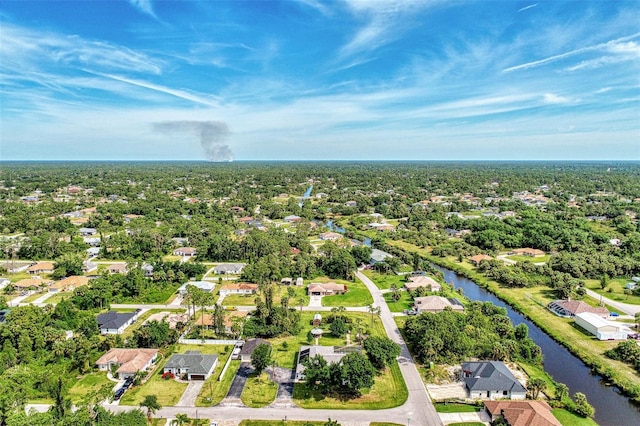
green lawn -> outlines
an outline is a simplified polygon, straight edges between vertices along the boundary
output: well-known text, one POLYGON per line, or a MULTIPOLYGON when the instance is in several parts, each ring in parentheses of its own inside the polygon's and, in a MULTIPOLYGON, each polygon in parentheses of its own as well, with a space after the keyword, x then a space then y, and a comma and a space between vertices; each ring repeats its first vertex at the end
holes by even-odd
MULTIPOLYGON (((297 362, 297 356, 301 345, 310 345, 307 341, 307 333, 314 327, 311 323, 313 317, 316 312, 302 311, 301 318, 302 329, 297 335, 277 338, 269 339, 272 344, 272 356, 278 365, 285 368, 292 368, 297 362), (286 341, 286 348, 284 344, 286 341)), ((373 336, 386 336, 384 328, 380 319, 375 315, 373 319, 373 328, 371 325, 371 314, 360 312, 345 312, 344 315, 354 323, 359 320, 365 329, 373 336)), ((319 341, 319 345, 324 346, 343 346, 347 343, 345 337, 338 338, 331 336, 328 323, 323 322, 320 327, 325 332, 319 341)), ((321 312, 323 318, 330 312, 321 312)), ((352 336, 351 344, 355 343, 355 336, 352 336)))
POLYGON ((304 383, 296 383, 294 386, 294 402, 302 408, 315 409, 380 409, 396 407, 402 405, 406 400, 408 396, 408 392, 397 363, 394 363, 391 367, 387 369, 379 375, 375 377, 374 385, 369 389, 363 389, 362 395, 358 398, 347 400, 340 400, 335 398, 329 397, 310 391, 304 383))
POLYGON ((212 375, 205 383, 196 401, 196 407, 202 407, 211 406, 217 404, 225 398, 227 394, 238 369, 240 364, 240 360, 232 360, 222 380, 218 382, 219 373, 212 375))
POLYGON ((161 377, 164 364, 168 361, 169 356, 159 362, 150 379, 142 385, 131 388, 122 397, 120 401, 120 405, 131 405, 136 406, 140 404, 146 395, 156 395, 158 402, 162 406, 171 406, 176 405, 187 386, 187 383, 181 383, 174 380, 163 380, 161 377))
MULTIPOLYGON (((348 290, 345 294, 341 295, 328 296, 322 297, 322 305, 325 306, 335 307, 342 306, 348 307, 363 306, 367 306, 373 303, 373 299, 370 293, 364 284, 359 280, 352 282, 340 280, 335 280, 336 283, 347 285, 348 290)), ((321 282, 323 281, 315 279, 314 282, 321 282)))
POLYGON ((239 426, 302 426, 306 425, 321 426, 326 423, 322 421, 285 421, 263 420, 244 420, 239 423, 239 426))
POLYGON ((597 426, 597 423, 593 420, 589 418, 584 418, 570 412, 564 409, 552 409, 552 413, 558 420, 563 426, 597 426))
POLYGON ((392 299, 392 293, 388 293, 384 294, 384 298, 391 312, 402 312, 407 309, 411 309, 413 304, 413 299, 407 291, 400 291, 401 297, 397 302, 392 299))
POLYGON ((391 289, 392 284, 396 284, 396 288, 403 288, 405 280, 405 276, 401 276, 393 274, 382 274, 372 270, 363 271, 364 275, 371 279, 378 288, 382 290, 391 289))
POLYGON ((437 412, 442 413, 450 413, 471 412, 477 412, 482 411, 482 407, 474 405, 455 403, 436 403, 434 405, 437 412))
POLYGON ((537 263, 548 262, 551 256, 550 255, 546 255, 538 257, 533 257, 522 255, 513 255, 511 256, 507 256, 508 259, 521 263, 526 262, 537 263))
POLYGON ((615 279, 610 279, 605 290, 601 289, 600 280, 590 280, 592 279, 585 280, 586 287, 609 299, 626 303, 640 305, 640 296, 632 295, 628 295, 624 293, 625 285, 632 280, 625 278, 617 278, 615 279))
POLYGON ((46 294, 45 292, 37 292, 35 293, 30 295, 21 302, 22 303, 31 303, 38 299, 46 294))
POLYGON ((79 380, 75 382, 68 392, 68 396, 74 404, 81 402, 83 398, 89 394, 98 390, 107 383, 115 387, 116 383, 111 381, 107 378, 107 372, 105 371, 96 372, 87 374, 79 380))
POLYGON ((246 406, 253 408, 259 408, 264 407, 270 404, 275 400, 278 388, 277 383, 271 381, 269 375, 264 371, 259 377, 254 373, 249 376, 242 392, 241 399, 246 406))
POLYGON ((50 304, 55 304, 59 303, 64 299, 68 299, 73 296, 73 292, 59 292, 54 294, 50 297, 45 300, 45 303, 50 304))
POLYGON ((246 295, 232 294, 226 296, 223 300, 222 304, 225 306, 255 306, 255 300, 258 295, 256 294, 250 295, 246 295))

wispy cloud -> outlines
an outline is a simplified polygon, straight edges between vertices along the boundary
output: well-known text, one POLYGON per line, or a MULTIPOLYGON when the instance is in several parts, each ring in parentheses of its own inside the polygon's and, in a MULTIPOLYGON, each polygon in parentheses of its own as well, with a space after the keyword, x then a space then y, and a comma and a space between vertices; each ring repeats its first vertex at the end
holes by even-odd
POLYGON ((622 37, 611 41, 581 48, 555 55, 542 59, 506 68, 502 71, 509 72, 518 71, 541 66, 560 60, 576 56, 585 53, 604 50, 613 52, 623 50, 621 51, 629 50, 628 46, 621 43, 640 37, 640 33, 636 33, 629 36, 622 37))
POLYGON ((132 5, 141 12, 150 16, 154 18, 154 19, 158 19, 153 9, 153 6, 151 0, 129 0, 129 3, 132 5))
POLYGON ((518 10, 518 13, 521 12, 528 10, 537 6, 538 6, 538 3, 536 3, 524 7, 518 10))
POLYGON ((316 10, 322 14, 323 15, 328 16, 332 14, 332 10, 328 7, 328 3, 325 3, 319 0, 296 0, 297 2, 305 5, 316 10))

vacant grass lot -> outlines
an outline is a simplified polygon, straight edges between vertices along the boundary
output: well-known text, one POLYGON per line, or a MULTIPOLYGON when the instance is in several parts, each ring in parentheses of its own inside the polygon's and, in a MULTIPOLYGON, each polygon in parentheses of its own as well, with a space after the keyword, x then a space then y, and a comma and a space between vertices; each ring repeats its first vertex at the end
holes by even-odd
POLYGON ((277 383, 271 381, 269 375, 264 371, 259 377, 254 373, 249 376, 242 392, 241 399, 244 404, 252 408, 259 408, 264 407, 270 404, 275 400, 278 388, 277 383))
POLYGON ((315 409, 381 409, 395 407, 404 403, 408 396, 408 392, 397 363, 395 363, 389 368, 388 368, 379 375, 375 377, 374 385, 369 389, 363 389, 360 397, 347 400, 342 400, 326 396, 310 391, 305 383, 296 383, 294 386, 294 402, 302 408, 315 409))
POLYGON ((87 374, 79 380, 75 382, 68 392, 68 396, 74 404, 80 403, 84 397, 85 397, 89 394, 98 390, 104 385, 109 384, 113 387, 117 384, 111 381, 107 378, 107 372, 105 371, 96 372, 87 374))
POLYGON ((314 279, 313 282, 319 282, 334 281, 337 283, 347 285, 348 291, 342 295, 326 296, 322 298, 322 305, 331 307, 348 306, 352 307, 359 306, 366 306, 373 303, 373 299, 370 293, 364 284, 359 280, 352 282, 341 280, 331 280, 327 278, 322 279, 314 279))
POLYGON ((483 408, 478 406, 474 405, 455 403, 436 403, 434 405, 437 412, 442 413, 446 413, 469 412, 478 412, 483 410, 483 408))
POLYGON ((240 364, 240 360, 232 360, 229 365, 224 377, 221 381, 218 380, 220 372, 214 373, 205 383, 201 391, 196 400, 196 406, 199 407, 211 406, 217 404, 225 398, 228 392, 234 377, 236 374, 240 364))
POLYGON ((388 293, 384 294, 384 298, 391 312, 402 312, 407 309, 411 309, 413 304, 413 299, 407 291, 400 291, 401 297, 397 302, 392 299, 392 293, 388 293))
POLYGON ((510 255, 512 256, 507 256, 508 259, 521 263, 525 262, 538 263, 548 262, 551 256, 550 255, 546 255, 538 257, 533 257, 522 255, 510 255))
POLYGON ((223 300, 222 304, 225 306, 255 306, 255 300, 258 296, 257 294, 247 295, 232 294, 226 296, 223 300))
POLYGON ((610 279, 605 290, 601 289, 600 280, 585 280, 586 287, 609 299, 625 303, 640 305, 640 297, 632 294, 628 295, 624 293, 625 285, 632 280, 624 278, 617 278, 615 279, 610 279))
POLYGON ((60 292, 54 294, 50 297, 45 300, 45 303, 50 304, 55 304, 59 303, 64 299, 68 299, 72 297, 73 296, 73 292, 60 292))
POLYGON ((393 274, 382 274, 372 270, 363 271, 364 275, 371 279, 378 288, 382 290, 390 289, 393 283, 398 288, 403 288, 405 280, 405 276, 401 276, 393 274))

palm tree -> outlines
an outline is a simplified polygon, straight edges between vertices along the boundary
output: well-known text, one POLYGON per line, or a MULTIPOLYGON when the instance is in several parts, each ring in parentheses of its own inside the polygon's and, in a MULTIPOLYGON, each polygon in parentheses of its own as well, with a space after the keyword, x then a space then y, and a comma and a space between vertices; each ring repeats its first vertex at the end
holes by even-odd
POLYGON ((173 426, 183 426, 187 425, 190 421, 190 419, 187 414, 176 414, 175 418, 169 423, 173 426))
POLYGON ((368 312, 371 313, 371 327, 373 327, 374 314, 375 315, 379 315, 381 311, 380 307, 375 306, 371 304, 367 307, 368 312))
POLYGON ((157 396, 153 394, 149 395, 146 395, 144 399, 140 404, 141 407, 145 407, 147 410, 147 417, 150 424, 152 416, 155 412, 161 409, 161 405, 157 402, 157 396))

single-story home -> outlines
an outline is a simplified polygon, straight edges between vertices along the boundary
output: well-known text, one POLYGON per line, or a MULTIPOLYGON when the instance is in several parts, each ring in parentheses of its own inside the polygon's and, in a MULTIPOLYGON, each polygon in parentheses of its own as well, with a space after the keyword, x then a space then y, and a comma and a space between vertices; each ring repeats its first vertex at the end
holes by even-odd
POLYGON ((257 292, 258 286, 257 284, 247 283, 234 283, 228 284, 222 286, 219 291, 220 297, 225 297, 230 294, 254 294, 257 292))
POLYGON ((33 262, 17 261, 10 260, 8 261, 3 261, 0 263, 0 267, 5 269, 9 273, 16 273, 24 271, 32 265, 33 265, 33 262))
POLYGON ((112 365, 118 365, 119 367, 117 371, 119 379, 126 379, 136 374, 136 372, 148 370, 157 359, 158 349, 136 349, 112 348, 105 354, 98 359, 96 363, 100 371, 109 371, 112 365))
POLYGON ((281 279, 281 284, 284 285, 292 285, 293 281, 294 280, 290 277, 286 277, 281 279))
POLYGON ((439 296, 426 296, 424 297, 420 297, 414 298, 414 308, 418 314, 425 312, 430 312, 434 313, 441 312, 447 308, 460 312, 464 311, 464 307, 460 301, 454 298, 447 298, 439 296))
POLYGON ((187 294, 187 286, 192 285, 206 292, 212 292, 215 287, 215 283, 208 281, 190 281, 185 283, 180 287, 176 290, 183 296, 187 294))
POLYGON ((84 260, 82 268, 83 272, 87 273, 92 272, 98 269, 98 264, 95 263, 88 260, 84 260))
POLYGON ((107 271, 111 274, 126 274, 128 273, 127 264, 125 263, 115 263, 113 264, 112 264, 107 267, 107 271))
POLYGON ((357 207, 357 202, 352 200, 345 202, 345 206, 350 207, 357 207))
POLYGON ((579 313, 588 312, 595 314, 605 319, 610 316, 609 310, 603 307, 595 307, 581 301, 563 300, 555 300, 547 305, 549 310, 559 316, 563 317, 572 318, 579 313))
POLYGON ((319 238, 324 241, 334 241, 343 238, 343 235, 339 233, 335 232, 324 232, 319 235, 319 238))
POLYGON ((241 274, 243 269, 247 265, 243 263, 225 263, 223 264, 219 264, 214 267, 214 273, 220 275, 232 274, 235 275, 241 274))
POLYGON ((497 361, 481 361, 479 362, 468 362, 462 364, 461 378, 465 386, 469 393, 469 397, 475 399, 501 399, 524 400, 526 397, 526 389, 514 376, 504 363, 497 361))
POLYGON ((553 415, 551 411, 551 407, 545 402, 540 400, 534 400, 530 401, 484 401, 485 409, 492 423, 501 418, 510 426, 563 426, 553 415))
POLYGON ((83 237, 84 244, 85 243, 89 245, 89 246, 96 247, 100 245, 101 241, 99 237, 83 237))
POLYGON ((84 276, 69 276, 50 285, 49 288, 49 292, 69 292, 74 290, 79 287, 88 285, 89 281, 89 278, 84 276))
POLYGON ((301 346, 299 351, 295 375, 295 381, 297 382, 305 380, 305 366, 301 363, 305 360, 319 355, 327 361, 327 364, 337 364, 349 352, 342 351, 338 348, 333 346, 317 346, 301 346))
POLYGON ((633 282, 629 282, 625 284, 625 289, 631 290, 635 290, 638 284, 639 283, 633 282))
POLYGON ((97 232, 98 231, 94 228, 81 227, 79 230, 80 235, 84 237, 87 236, 92 236, 96 234, 97 232))
POLYGON ((16 282, 11 285, 15 288, 22 290, 31 289, 35 289, 47 287, 54 282, 50 280, 44 280, 40 278, 30 278, 28 279, 23 279, 16 282))
POLYGON ((52 262, 48 262, 44 261, 46 262, 39 262, 35 264, 30 266, 27 268, 27 272, 32 275, 44 274, 45 273, 52 273, 54 270, 54 265, 52 262))
POLYGON ((623 340, 627 339, 628 334, 622 325, 613 324, 605 320, 601 317, 590 312, 583 312, 575 315, 575 323, 598 338, 598 340, 623 340))
POLYGON ((477 254, 479 255, 472 256, 468 258, 469 262, 476 266, 478 266, 483 260, 487 260, 488 261, 493 259, 492 257, 484 254, 477 254))
POLYGON ((258 345, 262 344, 271 345, 267 340, 259 338, 252 338, 245 341, 240 351, 240 358, 242 362, 251 362, 251 356, 254 351, 258 345))
POLYGON ((302 219, 300 216, 294 215, 290 215, 285 217, 284 216, 284 221, 290 223, 297 223, 302 221, 302 219))
POLYGON ((533 257, 543 257, 545 254, 545 252, 541 250, 537 249, 529 248, 517 248, 519 249, 514 249, 508 254, 513 255, 519 255, 533 257))
POLYGON ((199 351, 188 351, 183 354, 173 354, 172 356, 164 366, 163 373, 170 372, 177 376, 180 376, 186 374, 188 380, 206 380, 213 372, 218 362, 218 358, 217 355, 204 355, 199 351))
POLYGON ((343 284, 338 284, 334 282, 330 282, 326 283, 311 283, 308 288, 308 296, 327 296, 332 295, 343 294, 347 292, 347 286, 343 284))
POLYGON ((86 250, 89 258, 93 258, 98 256, 100 253, 100 247, 91 247, 86 250))
POLYGON ((241 322, 245 323, 244 322, 248 314, 248 311, 229 311, 225 313, 224 320, 225 333, 232 334, 233 332, 232 328, 234 324, 234 318, 240 318, 241 322))
POLYGON ((101 334, 122 334, 127 327, 135 322, 138 316, 138 312, 124 313, 113 311, 109 311, 97 316, 97 321, 101 334))
POLYGON ((182 247, 175 249, 173 252, 174 255, 179 256, 186 257, 190 257, 194 256, 198 253, 197 252, 196 248, 190 247, 182 247))
POLYGON ((441 285, 432 278, 424 275, 417 276, 411 276, 410 281, 406 282, 404 286, 408 291, 412 291, 420 287, 425 287, 430 289, 430 291, 436 292, 441 290, 441 285))
POLYGON ((390 254, 381 250, 373 248, 370 257, 370 264, 373 265, 384 261, 389 258, 390 258, 394 257, 390 254))
POLYGON ((376 222, 368 224, 369 229, 370 228, 380 232, 384 231, 391 231, 395 230, 395 226, 385 223, 379 223, 376 222))

